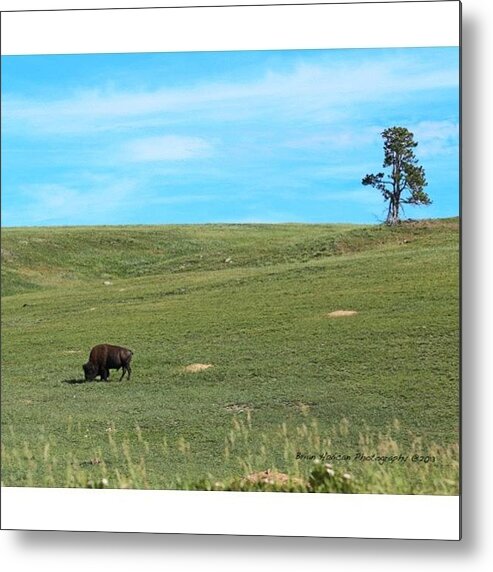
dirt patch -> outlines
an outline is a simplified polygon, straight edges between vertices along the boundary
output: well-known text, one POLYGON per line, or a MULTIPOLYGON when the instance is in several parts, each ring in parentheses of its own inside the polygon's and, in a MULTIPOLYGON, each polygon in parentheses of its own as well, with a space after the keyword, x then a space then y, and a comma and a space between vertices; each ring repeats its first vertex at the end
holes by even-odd
POLYGON ((274 471, 268 469, 264 471, 251 474, 245 477, 244 481, 248 483, 256 484, 260 483, 272 485, 283 485, 288 483, 295 484, 304 485, 305 483, 302 479, 294 477, 290 477, 287 474, 274 471))
POLYGON ((62 352, 66 354, 71 354, 82 353, 82 350, 66 350, 62 352))
POLYGON ((352 310, 339 310, 331 312, 326 315, 331 318, 346 317, 355 315, 359 312, 352 310))
POLYGON ((282 400, 282 404, 287 407, 292 408, 301 413, 306 414, 311 411, 311 410, 315 404, 314 402, 305 402, 298 400, 282 400))
POLYGON ((194 373, 198 372, 203 371, 212 367, 214 366, 211 364, 194 363, 196 364, 190 364, 182 369, 186 372, 190 372, 194 373))
POLYGON ((313 403, 306 403, 299 401, 295 402, 294 401, 291 405, 298 411, 304 414, 308 413, 311 409, 313 405, 313 403))
POLYGON ((80 466, 99 465, 102 463, 102 460, 98 458, 94 458, 86 461, 82 461, 80 464, 80 466))
POLYGON ((6 249, 2 248, 0 249, 1 259, 7 262, 8 261, 10 261, 15 258, 14 254, 10 251, 6 249))
POLYGON ((254 410, 253 406, 249 404, 243 404, 239 403, 241 404, 232 404, 225 406, 225 410, 226 410, 233 413, 237 413, 250 412, 254 410))

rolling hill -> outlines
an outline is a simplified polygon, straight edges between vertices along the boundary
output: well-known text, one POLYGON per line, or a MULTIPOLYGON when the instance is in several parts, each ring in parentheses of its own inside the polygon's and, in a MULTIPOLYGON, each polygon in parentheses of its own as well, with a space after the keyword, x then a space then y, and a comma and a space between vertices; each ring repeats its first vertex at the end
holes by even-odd
MULTIPOLYGON (((288 472, 291 452, 319 453, 321 449, 353 456, 381 435, 403 452, 417 447, 450 447, 458 443, 459 405, 459 219, 406 222, 394 228, 377 225, 205 225, 101 227, 8 228, 2 229, 2 481, 3 485, 78 486, 67 477, 67 466, 76 467, 86 480, 106 475, 111 486, 179 487, 210 474, 211 479, 224 479, 272 467, 288 472), (83 383, 82 366, 92 346, 103 342, 125 345, 135 351, 132 381, 119 383, 115 372, 108 383, 83 383), (132 478, 130 466, 146 468, 132 478), (336 311, 351 311, 352 315, 330 316, 336 311)), ((447 468, 448 458, 442 464, 457 481, 456 466, 447 468)), ((423 489, 435 491, 432 473, 423 489)), ((409 472, 412 489, 419 477, 409 472)), ((349 467, 357 476, 359 469, 354 463, 349 467)))

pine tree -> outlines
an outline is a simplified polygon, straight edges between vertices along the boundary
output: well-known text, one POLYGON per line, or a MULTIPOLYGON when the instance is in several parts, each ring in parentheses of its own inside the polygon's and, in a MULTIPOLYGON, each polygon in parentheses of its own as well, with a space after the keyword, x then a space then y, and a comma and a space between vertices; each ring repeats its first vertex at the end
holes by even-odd
POLYGON ((381 132, 384 140, 384 168, 389 167, 391 171, 387 178, 384 173, 368 174, 362 180, 362 184, 372 186, 380 190, 385 200, 389 202, 386 222, 390 225, 398 224, 400 212, 404 204, 421 205, 429 205, 433 202, 424 190, 427 185, 424 168, 419 165, 413 150, 419 144, 414 139, 414 134, 404 127, 391 127, 381 132))

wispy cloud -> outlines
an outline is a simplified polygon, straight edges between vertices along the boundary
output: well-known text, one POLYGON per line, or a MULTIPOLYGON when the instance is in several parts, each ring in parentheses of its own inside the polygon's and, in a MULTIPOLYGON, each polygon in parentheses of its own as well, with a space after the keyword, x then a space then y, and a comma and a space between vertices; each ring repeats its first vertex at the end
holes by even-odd
POLYGON ((308 115, 319 120, 334 119, 347 112, 352 105, 383 99, 390 94, 409 94, 418 91, 457 86, 457 73, 453 70, 431 68, 406 56, 377 62, 372 60, 332 65, 322 62, 315 64, 300 63, 289 71, 280 72, 268 70, 256 80, 232 82, 221 81, 205 82, 186 88, 166 87, 144 91, 126 91, 101 87, 73 92, 71 96, 36 99, 20 98, 5 93, 2 113, 6 129, 26 129, 43 134, 78 134, 91 132, 114 131, 144 127, 170 125, 193 112, 196 119, 232 120, 268 114, 272 117, 278 115, 301 116, 308 115))
POLYGON ((213 152, 213 147, 205 138, 170 135, 163 136, 155 136, 137 139, 126 142, 123 146, 121 157, 122 160, 133 162, 156 162, 177 161, 181 160, 202 158, 211 156, 213 152))
POLYGON ((25 224, 43 225, 48 224, 114 224, 118 221, 118 217, 128 209, 130 204, 129 198, 136 189, 135 181, 114 181, 110 184, 107 178, 104 184, 99 184, 89 188, 85 185, 78 186, 55 183, 25 185, 18 189, 18 194, 24 198, 24 205, 22 209, 3 209, 3 223, 7 226, 21 226, 25 224))
POLYGON ((339 150, 348 150, 352 148, 359 148, 376 142, 383 128, 375 125, 369 127, 358 127, 357 129, 339 128, 328 131, 320 132, 291 139, 285 142, 284 146, 294 149, 330 150, 334 149, 339 150))
POLYGON ((411 131, 415 134, 415 139, 419 144, 417 151, 421 157, 433 157, 455 153, 458 154, 459 138, 459 126, 458 122, 447 120, 441 121, 424 121, 410 127, 411 131))

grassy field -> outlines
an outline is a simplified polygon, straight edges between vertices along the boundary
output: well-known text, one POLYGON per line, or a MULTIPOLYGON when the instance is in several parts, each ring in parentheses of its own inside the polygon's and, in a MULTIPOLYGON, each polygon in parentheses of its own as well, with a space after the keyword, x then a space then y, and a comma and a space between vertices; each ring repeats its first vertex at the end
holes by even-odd
POLYGON ((269 469, 306 480, 318 470, 312 456, 327 453, 351 458, 331 462, 340 475, 349 471, 357 492, 427 492, 434 495, 458 493, 459 356, 458 219, 403 223, 398 227, 341 225, 219 225, 37 228, 2 229, 2 484, 8 486, 96 486, 166 488, 235 488, 244 476, 269 469), (113 372, 109 382, 84 383, 82 367, 93 345, 104 342, 123 345, 134 350, 132 381, 118 383, 119 373, 113 372), (430 457, 434 460, 399 463, 355 460, 357 453, 430 457), (327 315, 335 310, 356 310, 356 315, 334 318, 327 315), (198 363, 212 366, 199 372, 187 372, 185 366, 198 363))

